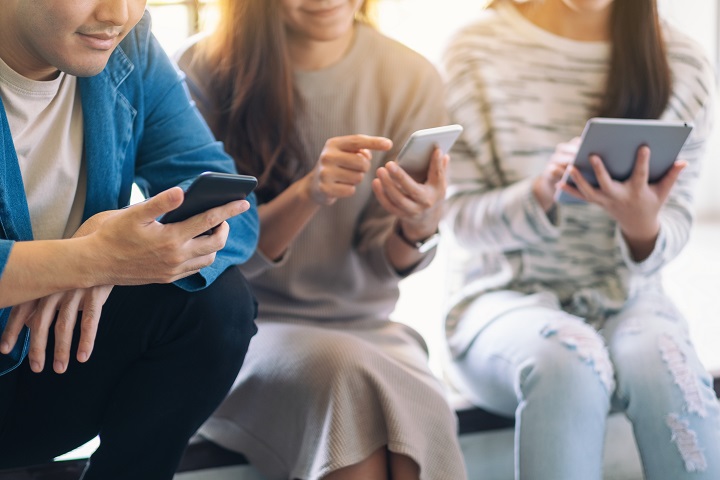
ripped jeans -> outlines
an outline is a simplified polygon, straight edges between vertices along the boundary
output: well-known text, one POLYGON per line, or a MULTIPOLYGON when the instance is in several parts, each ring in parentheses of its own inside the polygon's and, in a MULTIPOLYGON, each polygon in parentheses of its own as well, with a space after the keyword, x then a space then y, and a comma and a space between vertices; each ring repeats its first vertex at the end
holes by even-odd
POLYGON ((632 424, 647 480, 720 480, 720 406, 712 386, 712 379, 701 364, 689 339, 686 323, 668 299, 654 295, 628 304, 618 315, 608 318, 600 333, 577 317, 559 310, 538 306, 511 310, 484 327, 465 354, 456 359, 449 372, 460 381, 460 387, 481 407, 506 416, 515 416, 515 479, 550 480, 601 480, 606 417, 612 408, 624 411, 632 424))

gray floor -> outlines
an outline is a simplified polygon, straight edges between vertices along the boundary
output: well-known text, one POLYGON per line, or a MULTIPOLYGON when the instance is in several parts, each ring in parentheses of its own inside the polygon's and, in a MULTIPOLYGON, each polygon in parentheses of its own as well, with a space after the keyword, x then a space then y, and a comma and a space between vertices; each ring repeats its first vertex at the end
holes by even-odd
MULTIPOLYGON (((497 432, 478 434, 461 437, 461 445, 465 454, 469 480, 513 480, 513 430, 505 430, 497 432)), ((643 480, 639 458, 635 445, 630 424, 622 415, 614 414, 609 419, 605 445, 604 466, 604 480, 643 480)))
MULTIPOLYGON (((510 428, 499 431, 461 436, 460 442, 465 455, 469 480, 513 480, 513 460, 512 456, 513 432, 510 428)), ((604 480, 642 480, 641 468, 630 425, 622 415, 614 414, 609 420, 606 438, 604 466, 604 480)), ((265 480, 251 467, 231 467, 176 475, 175 480, 265 480)))

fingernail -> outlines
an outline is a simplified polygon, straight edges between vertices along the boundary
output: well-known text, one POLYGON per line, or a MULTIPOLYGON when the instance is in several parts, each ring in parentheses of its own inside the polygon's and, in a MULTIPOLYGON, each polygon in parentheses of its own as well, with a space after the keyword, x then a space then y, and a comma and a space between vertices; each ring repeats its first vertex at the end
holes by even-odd
POLYGON ((393 173, 397 172, 399 167, 394 163, 391 162, 391 163, 386 164, 386 168, 391 172, 393 173))
POLYGON ((39 362, 35 361, 31 361, 31 368, 33 372, 39 373, 42 369, 42 368, 39 362))
POLYGON ((8 342, 4 341, 1 343, 0 344, 0 353, 6 354, 10 352, 10 346, 8 342))
POLYGON ((86 362, 88 358, 88 356, 86 352, 83 351, 78 353, 78 361, 82 363, 86 362))
POLYGON ((61 373, 64 372, 65 368, 65 367, 64 363, 58 360, 54 361, 54 369, 57 373, 61 373))

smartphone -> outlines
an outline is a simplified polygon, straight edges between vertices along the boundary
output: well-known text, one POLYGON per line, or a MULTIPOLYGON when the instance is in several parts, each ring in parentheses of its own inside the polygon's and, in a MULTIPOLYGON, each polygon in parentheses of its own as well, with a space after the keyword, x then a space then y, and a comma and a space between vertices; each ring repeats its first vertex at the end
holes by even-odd
POLYGON ((245 199, 254 189, 257 185, 257 180, 254 176, 212 172, 204 172, 194 179, 185 192, 183 203, 177 208, 161 216, 158 221, 162 223, 170 223, 179 222, 213 208, 238 200, 245 199))
MULTIPOLYGON (((607 171, 613 180, 624 181, 631 176, 634 168, 638 149, 645 144, 651 149, 649 183, 656 183, 670 170, 692 129, 692 125, 682 121, 646 120, 606 118, 595 117, 588 120, 581 137, 581 143, 573 163, 591 185, 597 187, 598 183, 588 157, 593 154, 600 156, 607 171)), ((582 203, 583 201, 559 189, 555 199, 562 203, 582 203)), ((570 178, 568 169, 561 180, 575 186, 570 178)))
POLYGON ((400 151, 397 157, 397 162, 404 170, 413 175, 420 175, 424 176, 427 171, 433 150, 438 146, 443 153, 448 152, 464 129, 461 125, 450 125, 420 130, 413 133, 408 139, 400 151))

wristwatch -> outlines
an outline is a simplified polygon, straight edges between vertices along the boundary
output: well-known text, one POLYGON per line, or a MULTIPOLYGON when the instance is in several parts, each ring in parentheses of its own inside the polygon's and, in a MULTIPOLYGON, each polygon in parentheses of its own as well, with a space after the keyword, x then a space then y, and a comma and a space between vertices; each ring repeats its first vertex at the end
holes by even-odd
POLYGON ((400 222, 398 221, 395 226, 395 231, 398 237, 406 244, 414 248, 420 253, 425 253, 431 250, 437 246, 440 240, 440 235, 439 230, 423 240, 413 241, 407 238, 404 233, 400 222))

